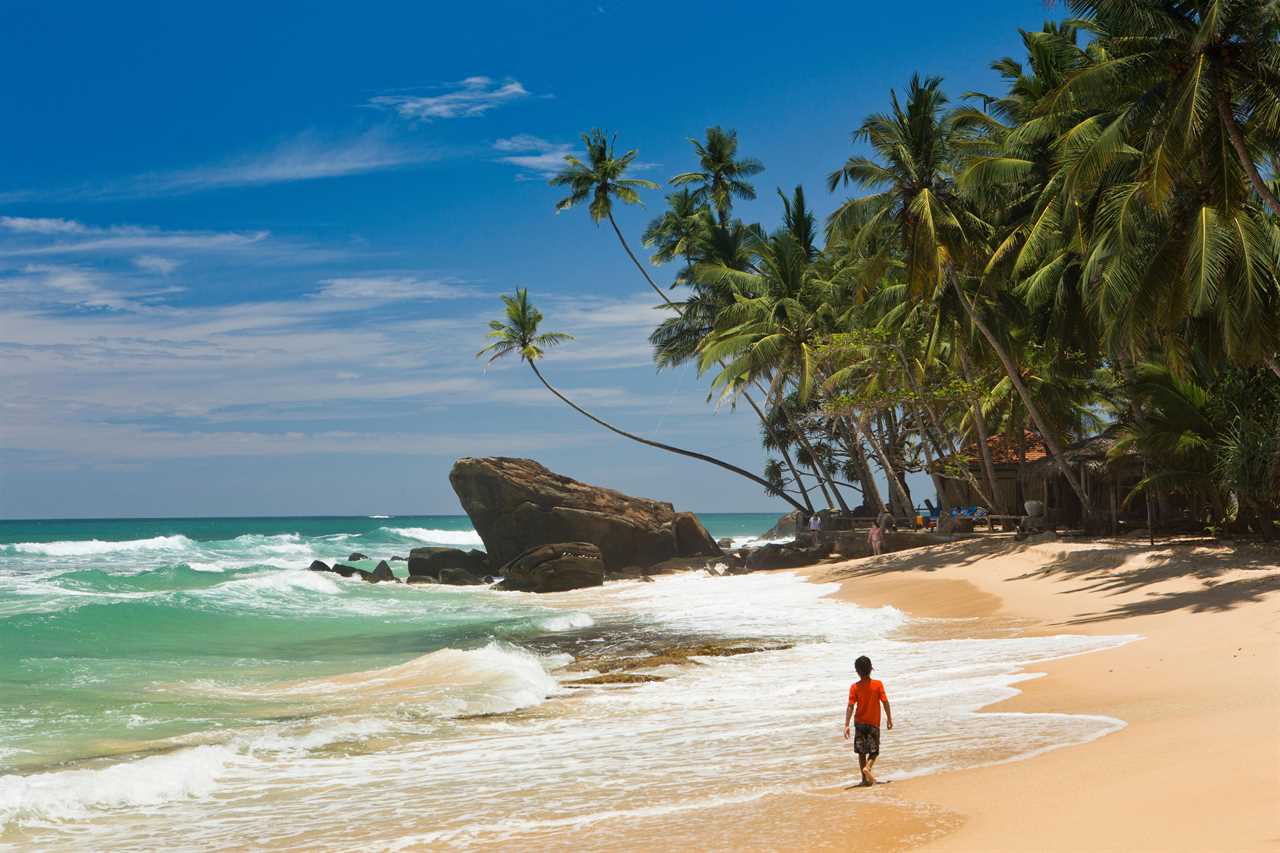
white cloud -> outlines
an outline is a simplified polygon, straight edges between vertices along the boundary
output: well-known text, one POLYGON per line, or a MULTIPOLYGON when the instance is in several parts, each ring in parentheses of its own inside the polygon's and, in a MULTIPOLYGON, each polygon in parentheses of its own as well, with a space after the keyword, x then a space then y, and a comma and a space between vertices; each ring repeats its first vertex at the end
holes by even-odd
MULTIPOLYGON (((541 177, 548 177, 563 168, 565 156, 574 153, 574 146, 570 144, 552 142, 530 134, 520 134, 497 140, 493 146, 494 150, 507 153, 497 161, 516 166, 534 173, 541 177)), ((517 178, 528 178, 528 174, 519 174, 517 178)))
POLYGON ((0 216, 0 228, 14 232, 26 234, 69 234, 82 233, 86 230, 85 226, 76 221, 59 218, 37 218, 0 216))
POLYGON ((473 76, 460 81, 444 84, 440 88, 449 90, 437 95, 382 95, 370 99, 369 104, 376 107, 391 109, 405 118, 427 121, 479 116, 504 104, 532 96, 519 81, 509 78, 499 83, 486 76, 473 76))
POLYGON ((355 276, 321 280, 322 288, 314 297, 341 300, 359 300, 372 303, 383 302, 476 298, 484 295, 456 281, 444 279, 423 279, 411 276, 355 276))
POLYGON ((141 255, 133 259, 134 266, 143 271, 163 275, 171 274, 180 266, 181 262, 170 258, 148 255, 141 255))

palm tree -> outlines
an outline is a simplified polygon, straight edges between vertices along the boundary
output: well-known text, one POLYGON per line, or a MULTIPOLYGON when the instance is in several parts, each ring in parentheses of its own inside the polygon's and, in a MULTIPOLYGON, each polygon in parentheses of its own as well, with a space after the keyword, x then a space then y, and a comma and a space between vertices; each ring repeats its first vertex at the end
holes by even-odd
POLYGON ((615 198, 625 204, 640 204, 639 189, 657 189, 658 185, 651 181, 623 177, 637 155, 637 150, 631 149, 619 156, 615 154, 616 135, 611 139, 601 128, 582 135, 587 154, 586 163, 573 154, 565 155, 566 166, 548 181, 550 185, 568 187, 570 194, 556 203, 557 213, 588 201, 588 211, 593 221, 608 220, 626 253, 651 287, 669 307, 673 304, 634 254, 614 219, 612 210, 615 198))
POLYGON ((1015 363, 962 285, 965 270, 975 264, 990 233, 990 226, 977 216, 958 192, 954 181, 962 150, 979 122, 968 112, 944 113, 947 100, 938 77, 921 79, 917 74, 910 81, 905 108, 891 91, 892 113, 870 115, 855 134, 855 139, 867 142, 879 158, 852 157, 827 180, 832 191, 843 181, 877 189, 875 193, 844 203, 831 217, 837 231, 852 223, 858 224, 849 241, 854 250, 869 246, 887 259, 870 265, 877 270, 890 267, 889 258, 898 259, 910 294, 915 298, 934 298, 951 286, 971 321, 995 353, 1036 424, 1058 468, 1084 507, 1090 506, 1076 473, 1065 461, 1060 443, 1042 416, 1015 363))
POLYGON ((1095 32, 1101 59, 1074 74, 1059 90, 1058 99, 1078 100, 1110 112, 1117 142, 1133 141, 1134 129, 1142 136, 1135 141, 1140 150, 1152 203, 1161 203, 1183 172, 1223 171, 1223 156, 1229 148, 1236 161, 1236 169, 1225 169, 1228 180, 1241 172, 1274 215, 1280 215, 1280 201, 1258 171, 1269 142, 1273 148, 1280 126, 1280 15, 1274 0, 1194 0, 1156 3, 1137 0, 1066 0, 1067 7, 1095 32))
MULTIPOLYGON (((526 289, 518 288, 513 296, 503 295, 506 319, 490 321, 488 337, 494 341, 477 353, 477 358, 488 356, 489 364, 514 353, 528 365, 539 381, 556 397, 575 411, 614 433, 644 445, 712 464, 755 482, 771 494, 775 493, 773 483, 739 467, 711 456, 650 440, 618 428, 580 407, 548 382, 537 365, 547 349, 572 340, 572 335, 558 332, 540 332, 539 327, 543 319, 542 313, 530 303, 526 289)), ((797 510, 804 511, 805 507, 784 493, 779 495, 797 510)))
POLYGON ((727 227, 734 198, 751 200, 756 197, 754 187, 745 179, 764 171, 763 163, 753 158, 736 159, 738 146, 737 131, 714 126, 707 129, 705 142, 689 138, 699 158, 700 171, 682 173, 669 180, 675 186, 691 185, 695 187, 693 197, 698 203, 707 204, 716 210, 721 227, 727 227))
POLYGON ((687 188, 667 195, 667 210, 650 222, 642 237, 642 246, 656 249, 650 260, 655 265, 665 264, 678 257, 684 259, 685 265, 677 274, 674 285, 686 281, 692 269, 699 239, 707 232, 709 225, 709 215, 705 206, 696 200, 692 191, 687 188))

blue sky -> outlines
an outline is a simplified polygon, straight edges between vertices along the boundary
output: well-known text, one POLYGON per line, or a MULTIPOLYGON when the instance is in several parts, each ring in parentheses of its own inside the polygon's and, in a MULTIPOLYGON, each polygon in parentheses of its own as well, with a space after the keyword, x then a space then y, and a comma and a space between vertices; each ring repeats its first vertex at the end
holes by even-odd
MULTIPOLYGON (((7 119, 0 149, 0 517, 457 512, 446 471, 458 455, 528 455, 573 476, 706 511, 770 510, 781 506, 730 475, 614 438, 554 401, 516 364, 487 370, 473 358, 501 293, 527 286, 552 327, 575 334, 577 341, 547 359, 545 371, 578 401, 634 431, 760 468, 758 429, 750 413, 706 404, 706 383, 690 371, 654 373, 645 337, 663 315, 612 237, 577 210, 556 215, 545 177, 587 128, 603 126, 640 151, 641 175, 659 182, 694 165, 687 140, 712 123, 738 129, 743 153, 764 160, 757 201, 738 206, 742 218, 777 226, 776 188, 803 183, 820 215, 838 204, 822 179, 853 151, 848 133, 916 71, 943 75, 950 94, 997 88, 989 61, 1018 51, 1017 27, 1038 28, 1050 10, 1039 0, 957 4, 558 2, 536 4, 10 3, 0 6, 0 111, 7 119)), ((633 244, 663 201, 656 191, 618 217, 633 244)))

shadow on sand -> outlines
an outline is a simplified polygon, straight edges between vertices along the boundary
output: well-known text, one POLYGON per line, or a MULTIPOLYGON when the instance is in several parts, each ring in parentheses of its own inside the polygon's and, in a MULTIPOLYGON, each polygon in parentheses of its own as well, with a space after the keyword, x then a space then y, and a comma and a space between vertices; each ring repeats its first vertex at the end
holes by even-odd
POLYGON ((1183 610, 1192 612, 1227 611, 1241 604, 1258 601, 1267 594, 1280 590, 1280 546, 1258 542, 1225 543, 1208 537, 1188 537, 1159 541, 1152 548, 1145 541, 1117 538, 1089 540, 1086 547, 1070 547, 1068 542, 1015 543, 1011 538, 982 538, 897 553, 852 565, 833 567, 833 576, 840 579, 879 576, 912 571, 932 572, 945 568, 975 566, 989 558, 1026 554, 1043 560, 1038 568, 1007 579, 1008 583, 1032 579, 1050 579, 1073 584, 1062 593, 1093 592, 1113 597, 1138 592, 1151 586, 1177 580, 1199 580, 1202 588, 1169 592, 1148 591, 1143 599, 1121 603, 1105 611, 1082 613, 1060 624, 1083 624, 1183 610))

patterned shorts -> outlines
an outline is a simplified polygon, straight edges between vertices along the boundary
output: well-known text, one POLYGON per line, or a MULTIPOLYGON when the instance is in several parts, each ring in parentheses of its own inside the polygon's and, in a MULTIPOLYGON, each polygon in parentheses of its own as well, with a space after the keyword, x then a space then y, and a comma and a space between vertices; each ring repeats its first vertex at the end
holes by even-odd
POLYGON ((880 731, 879 727, 862 723, 855 723, 854 752, 861 754, 878 755, 879 751, 880 731))

